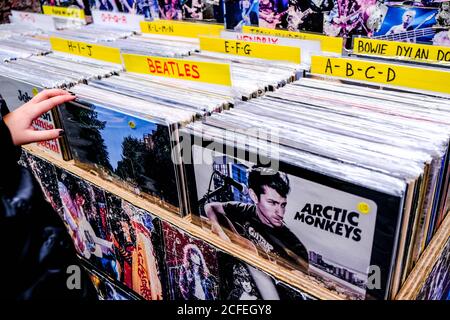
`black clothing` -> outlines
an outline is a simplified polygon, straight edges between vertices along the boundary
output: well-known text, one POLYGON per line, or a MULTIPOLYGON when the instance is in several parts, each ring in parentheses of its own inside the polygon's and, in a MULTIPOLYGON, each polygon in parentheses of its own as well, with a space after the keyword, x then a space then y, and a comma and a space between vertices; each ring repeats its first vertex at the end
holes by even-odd
POLYGON ((68 279, 73 273, 67 273, 67 268, 72 265, 79 265, 71 239, 58 215, 44 198, 39 185, 29 170, 17 164, 21 153, 21 148, 14 146, 10 132, 3 120, 3 116, 8 112, 6 105, 0 96, 1 113, 0 118, 0 148, 2 152, 0 159, 0 238, 1 254, 0 273, 2 277, 2 287, 0 291, 0 299, 16 300, 31 299, 96 299, 95 289, 84 270, 80 267, 81 275, 81 289, 70 290, 66 284, 68 279))
POLYGON ((227 218, 231 221, 240 235, 254 243, 258 250, 266 254, 271 258, 281 258, 286 260, 292 264, 298 266, 298 257, 308 263, 308 254, 306 248, 296 236, 292 232, 289 228, 284 225, 280 227, 271 227, 266 225, 261 222, 256 213, 256 206, 252 204, 248 204, 239 202, 227 202, 222 205, 227 218))

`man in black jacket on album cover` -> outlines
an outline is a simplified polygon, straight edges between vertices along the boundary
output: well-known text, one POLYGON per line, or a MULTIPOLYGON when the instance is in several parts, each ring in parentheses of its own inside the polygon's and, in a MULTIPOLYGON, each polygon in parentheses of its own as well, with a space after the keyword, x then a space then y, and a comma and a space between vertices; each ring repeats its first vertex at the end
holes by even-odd
POLYGON ((287 201, 287 196, 290 191, 289 179, 286 174, 264 167, 253 167, 249 173, 248 178, 249 195, 254 204, 235 202, 213 202, 205 205, 205 212, 211 223, 212 231, 220 236, 223 240, 231 241, 229 237, 224 230, 232 231, 231 236, 237 235, 250 241, 238 241, 271 260, 278 262, 284 260, 297 269, 307 272, 309 263, 307 250, 301 242, 283 222, 287 201))

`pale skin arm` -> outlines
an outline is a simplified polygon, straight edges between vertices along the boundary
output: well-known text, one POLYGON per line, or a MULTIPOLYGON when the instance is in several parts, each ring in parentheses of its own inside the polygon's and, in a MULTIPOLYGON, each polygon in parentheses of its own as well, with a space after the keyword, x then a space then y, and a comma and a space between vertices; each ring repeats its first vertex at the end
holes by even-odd
POLYGON ((224 231, 218 220, 218 215, 226 216, 221 203, 213 202, 215 203, 209 203, 205 205, 205 212, 210 221, 211 225, 211 231, 216 234, 222 239, 226 241, 231 241, 224 231))
POLYGON ((248 269, 260 293, 263 300, 280 300, 278 292, 275 286, 274 282, 269 275, 247 264, 248 269))
POLYGON ((64 131, 60 129, 38 131, 33 128, 32 122, 44 113, 49 111, 58 105, 74 100, 75 97, 66 91, 58 89, 52 89, 50 90, 45 90, 39 93, 28 102, 4 117, 4 122, 8 128, 11 134, 13 142, 16 146, 37 142, 55 139, 59 137, 64 131))

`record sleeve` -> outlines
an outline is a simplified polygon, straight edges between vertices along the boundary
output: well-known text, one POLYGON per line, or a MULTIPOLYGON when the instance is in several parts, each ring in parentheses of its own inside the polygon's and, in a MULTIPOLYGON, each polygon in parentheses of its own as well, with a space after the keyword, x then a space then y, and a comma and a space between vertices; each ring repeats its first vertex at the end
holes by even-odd
POLYGON ((259 0, 224 0, 225 16, 225 25, 226 29, 235 30, 241 30, 243 26, 258 26, 259 6, 259 0))
POLYGON ((442 2, 444 9, 426 7, 410 6, 388 6, 387 12, 380 28, 372 35, 372 39, 390 40, 406 42, 431 44, 438 45, 445 45, 449 40, 447 33, 449 25, 447 19, 440 18, 444 16, 446 11, 448 15, 448 2, 442 2))
POLYGON ((220 288, 221 296, 223 300, 245 300, 249 301, 254 300, 314 300, 314 298, 277 280, 264 272, 224 252, 219 252, 220 288))
POLYGON ((42 190, 43 194, 45 198, 51 205, 54 210, 62 217, 63 211, 63 206, 59 192, 58 186, 58 182, 56 172, 56 168, 53 164, 22 149, 22 154, 21 159, 22 165, 26 166, 31 171, 38 182, 42 190))
POLYGON ((90 9, 95 10, 114 12, 120 12, 139 15, 143 15, 147 19, 154 19, 159 17, 158 8, 158 4, 157 0, 89 0, 90 4, 90 9))
POLYGON ((30 153, 24 152, 24 161, 34 174, 42 189, 45 197, 59 214, 65 224, 74 244, 78 254, 82 257, 94 268, 116 282, 127 288, 146 300, 158 300, 165 299, 165 272, 163 258, 163 243, 159 219, 153 216, 148 212, 134 206, 130 203, 109 193, 49 162, 30 153))
POLYGON ((219 276, 217 250, 202 240, 194 238, 185 232, 173 226, 166 222, 162 222, 162 226, 165 246, 165 261, 167 268, 167 274, 169 285, 169 296, 171 300, 216 300, 220 299, 219 284, 219 276))
POLYGON ((118 271, 111 233, 107 221, 107 208, 106 199, 104 191, 94 186, 74 175, 58 167, 55 170, 58 191, 62 207, 59 213, 66 226, 67 230, 73 241, 77 253, 95 266, 116 280, 118 271))
POLYGON ((223 238, 240 244, 273 262, 317 277, 331 287, 339 287, 342 292, 356 299, 373 298, 383 299, 387 296, 396 252, 398 228, 403 209, 405 189, 391 194, 349 181, 344 181, 280 159, 278 171, 264 168, 271 161, 254 155, 251 162, 241 157, 251 155, 243 150, 211 142, 203 137, 203 142, 192 138, 192 165, 187 165, 188 181, 192 181, 189 192, 192 213, 201 217, 205 226, 223 238), (377 266, 381 276, 378 289, 368 283, 373 266, 377 266), (259 212, 267 212, 266 218, 259 218, 259 212), (273 199, 264 199, 269 191, 273 199), (268 201, 266 209, 264 200, 268 201), (270 175, 262 175, 267 171, 270 175))
POLYGON ((224 23, 223 0, 183 0, 181 6, 182 4, 182 16, 184 20, 192 21, 207 22, 224 23))
POLYGON ((160 300, 167 299, 166 293, 165 276, 165 264, 163 260, 163 242, 160 224, 160 220, 144 210, 138 208, 126 201, 118 197, 106 192, 106 198, 108 215, 107 219, 112 239, 118 273, 116 279, 121 283, 146 300, 160 300))
POLYGON ((129 300, 140 300, 140 298, 127 290, 126 290, 112 281, 101 273, 96 270, 90 264, 85 262, 82 259, 82 267, 86 270, 93 285, 97 292, 98 300, 112 300, 116 301, 129 300))
POLYGON ((283 18, 282 27, 287 30, 296 32, 299 31, 304 31, 320 33, 323 33, 324 15, 334 9, 335 2, 331 0, 318 1, 310 0, 306 1, 294 0, 289 0, 289 4, 287 14, 283 18))
POLYGON ((388 8, 382 1, 372 0, 364 0, 360 1, 356 0, 333 0, 334 4, 331 10, 324 15, 324 24, 323 31, 328 36, 340 36, 346 38, 351 38, 357 35, 368 36, 372 36, 379 31, 386 16, 388 8))
POLYGON ((450 293, 450 238, 446 244, 439 258, 433 267, 418 295, 416 300, 448 300, 450 293))
POLYGON ((86 170, 96 172, 101 176, 175 213, 181 212, 181 202, 177 180, 177 173, 171 155, 171 132, 170 124, 161 119, 145 117, 146 115, 107 106, 99 102, 80 101, 71 102, 60 108, 61 117, 75 163, 86 170))

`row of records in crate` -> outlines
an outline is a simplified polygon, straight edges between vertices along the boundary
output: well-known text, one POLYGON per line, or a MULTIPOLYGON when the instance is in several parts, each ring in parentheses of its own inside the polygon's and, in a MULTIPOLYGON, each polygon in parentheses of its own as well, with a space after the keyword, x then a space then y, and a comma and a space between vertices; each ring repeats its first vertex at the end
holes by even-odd
POLYGON ((136 299, 159 300, 165 299, 178 300, 227 300, 296 299, 302 300, 315 298, 277 280, 269 275, 226 253, 122 199, 39 157, 24 151, 20 162, 31 170, 41 186, 46 198, 62 218, 77 250, 98 292, 101 299, 121 300, 136 299), (259 279, 259 283, 255 283, 254 278, 259 279))

